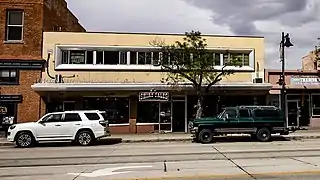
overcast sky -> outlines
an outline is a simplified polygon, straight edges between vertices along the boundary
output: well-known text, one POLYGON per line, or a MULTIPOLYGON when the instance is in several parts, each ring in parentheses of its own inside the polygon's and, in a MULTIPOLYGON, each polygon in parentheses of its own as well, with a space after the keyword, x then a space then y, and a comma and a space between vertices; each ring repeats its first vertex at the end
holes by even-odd
POLYGON ((265 37, 266 52, 266 64, 267 68, 275 68, 280 69, 279 54, 279 44, 282 31, 290 33, 291 40, 294 46, 286 50, 287 69, 297 69, 301 68, 301 58, 314 48, 318 43, 317 39, 320 35, 320 0, 89 0, 67 0, 69 7, 79 19, 81 24, 89 31, 110 31, 135 32, 185 33, 185 31, 198 30, 205 34, 236 35, 256 35, 265 37))

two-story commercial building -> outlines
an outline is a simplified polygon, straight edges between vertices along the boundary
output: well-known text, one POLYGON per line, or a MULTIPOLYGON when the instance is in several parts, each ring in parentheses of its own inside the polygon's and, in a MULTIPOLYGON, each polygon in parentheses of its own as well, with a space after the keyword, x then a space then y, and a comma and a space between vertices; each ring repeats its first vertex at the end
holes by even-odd
POLYGON ((41 103, 41 98, 38 93, 34 92, 31 87, 39 79, 41 79, 44 68, 45 60, 42 56, 42 40, 44 31, 85 31, 83 27, 78 23, 78 19, 68 10, 66 0, 6 0, 0 2, 0 132, 3 126, 7 126, 13 123, 35 121, 43 114, 40 107, 46 105, 41 103))
MULTIPOLYGON (((43 37, 43 58, 48 60, 48 67, 38 82, 32 85, 32 89, 39 94, 46 105, 46 112, 79 109, 97 109, 107 111, 112 133, 142 133, 158 131, 181 132, 186 132, 188 120, 192 118, 195 112, 196 96, 191 85, 183 84, 174 87, 160 81, 166 74, 160 67, 153 64, 162 54, 158 48, 150 45, 154 40, 161 40, 167 44, 171 44, 178 40, 183 40, 184 34, 158 34, 136 33, 79 33, 57 32, 44 32, 43 37)), ((237 71, 232 75, 224 77, 222 81, 212 87, 209 94, 205 98, 204 114, 209 116, 217 114, 223 106, 251 104, 266 104, 268 93, 272 86, 268 83, 264 83, 264 37, 250 37, 203 35, 207 41, 208 47, 215 60, 213 66, 222 67, 225 61, 231 56, 237 55, 242 61, 242 67, 227 67, 237 71)))

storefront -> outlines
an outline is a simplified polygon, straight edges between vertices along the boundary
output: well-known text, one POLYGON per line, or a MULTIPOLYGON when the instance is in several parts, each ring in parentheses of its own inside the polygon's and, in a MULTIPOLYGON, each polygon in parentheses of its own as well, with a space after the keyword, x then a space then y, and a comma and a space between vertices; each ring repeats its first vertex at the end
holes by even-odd
MULTIPOLYGON (((320 79, 317 71, 286 71, 286 110, 287 120, 288 126, 295 126, 305 128, 315 128, 320 127, 320 93, 318 92, 320 88, 320 79)), ((273 85, 273 87, 269 94, 268 101, 270 105, 276 105, 280 107, 281 101, 280 97, 280 93, 281 87, 278 85, 276 80, 279 79, 280 71, 274 70, 275 71, 269 70, 267 74, 268 78, 273 85)))
POLYGON ((11 125, 15 123, 17 123, 17 113, 18 103, 21 103, 22 101, 22 96, 20 95, 0 95, 0 128, 1 130, 5 130, 11 125))
MULTIPOLYGON (((40 94, 47 106, 47 112, 86 109, 94 109, 106 111, 109 119, 112 133, 139 133, 162 132, 188 132, 187 123, 195 117, 197 97, 192 86, 185 86, 180 90, 173 90, 172 87, 162 84, 141 84, 137 83, 117 84, 80 84, 77 86, 67 83, 53 84, 55 83, 40 83, 32 86, 34 90, 40 94)), ((229 106, 246 105, 266 105, 267 95, 271 87, 271 84, 264 84, 245 83, 234 85, 230 84, 212 88, 216 89, 209 93, 204 97, 203 112, 203 116, 214 116, 220 112, 222 108, 229 106)))

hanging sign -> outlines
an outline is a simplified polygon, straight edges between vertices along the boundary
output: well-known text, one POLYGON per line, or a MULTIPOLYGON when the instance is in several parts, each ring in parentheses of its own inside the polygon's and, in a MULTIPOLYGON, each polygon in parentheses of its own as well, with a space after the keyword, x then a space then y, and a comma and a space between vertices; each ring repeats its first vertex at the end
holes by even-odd
POLYGON ((154 92, 150 91, 152 92, 140 92, 139 95, 139 101, 169 101, 169 92, 154 92))

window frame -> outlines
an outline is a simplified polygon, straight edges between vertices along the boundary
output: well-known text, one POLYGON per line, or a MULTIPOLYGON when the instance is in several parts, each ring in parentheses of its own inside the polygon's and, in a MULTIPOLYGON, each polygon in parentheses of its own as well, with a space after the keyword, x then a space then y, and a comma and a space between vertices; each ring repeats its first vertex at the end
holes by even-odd
POLYGON ((320 110, 320 107, 314 107, 314 98, 312 97, 316 96, 320 96, 320 94, 315 93, 311 94, 311 111, 312 115, 311 113, 312 117, 319 117, 320 115, 319 113, 319 115, 315 114, 314 113, 314 109, 319 110, 320 110))
POLYGON ((44 116, 43 116, 39 122, 44 123, 55 123, 62 122, 62 121, 64 114, 62 113, 50 113, 52 114, 48 114, 44 116), (46 118, 51 116, 55 116, 53 115, 60 115, 61 117, 60 116, 60 121, 52 122, 44 121, 45 119, 48 120, 46 118))
POLYGON ((23 42, 24 40, 24 23, 25 13, 23 9, 7 9, 6 12, 6 21, 5 32, 6 30, 5 35, 5 42, 23 42), (21 39, 19 40, 10 40, 9 37, 10 30, 8 29, 11 27, 20 27, 21 29, 21 39), (21 25, 11 25, 10 22, 10 13, 13 12, 21 12, 22 16, 21 18, 22 20, 21 25))
POLYGON ((87 119, 91 121, 100 120, 101 118, 98 113, 94 112, 85 112, 84 114, 87 119), (98 118, 99 119, 90 119, 87 114, 96 114, 98 118))
MULTIPOLYGON (((153 53, 151 53, 151 64, 142 64, 144 65, 138 63, 138 52, 159 52, 159 57, 163 57, 163 54, 158 47, 146 46, 110 46, 78 45, 56 44, 55 47, 55 52, 56 54, 54 64, 56 70, 119 70, 129 71, 136 70, 141 70, 162 71, 163 69, 153 58, 153 53), (93 64, 76 64, 78 65, 70 64, 62 64, 62 51, 76 50, 94 51, 95 53, 93 64), (98 63, 98 51, 116 51, 127 52, 127 56, 126 60, 127 64, 120 64, 120 54, 119 57, 119 64, 110 65, 98 63), (137 60, 134 62, 133 56, 137 60), (131 53, 135 53, 134 55, 131 53)), ((215 55, 220 59, 220 63, 216 60, 218 65, 214 66, 217 71, 220 71, 224 67, 225 70, 233 70, 237 72, 254 72, 255 66, 255 49, 251 48, 236 48, 228 49, 214 48, 208 47, 208 51, 213 54, 219 54, 221 56, 215 55), (223 67, 223 53, 227 51, 234 53, 241 52, 249 55, 249 66, 231 66, 223 67)))
POLYGON ((7 77, 2 77, 1 75, 3 71, 8 71, 9 73, 9 77, 6 78, 14 78, 14 81, 4 82, 0 81, 0 85, 19 85, 19 76, 20 78, 19 73, 21 72, 17 69, 0 69, 0 80, 1 78, 5 78, 7 77), (17 76, 13 77, 10 76, 13 71, 14 71, 16 75, 17 76))
POLYGON ((238 117, 241 118, 251 118, 251 113, 249 109, 243 109, 245 108, 242 109, 238 109, 238 117), (248 115, 247 117, 242 117, 240 113, 240 111, 247 111, 248 115))

